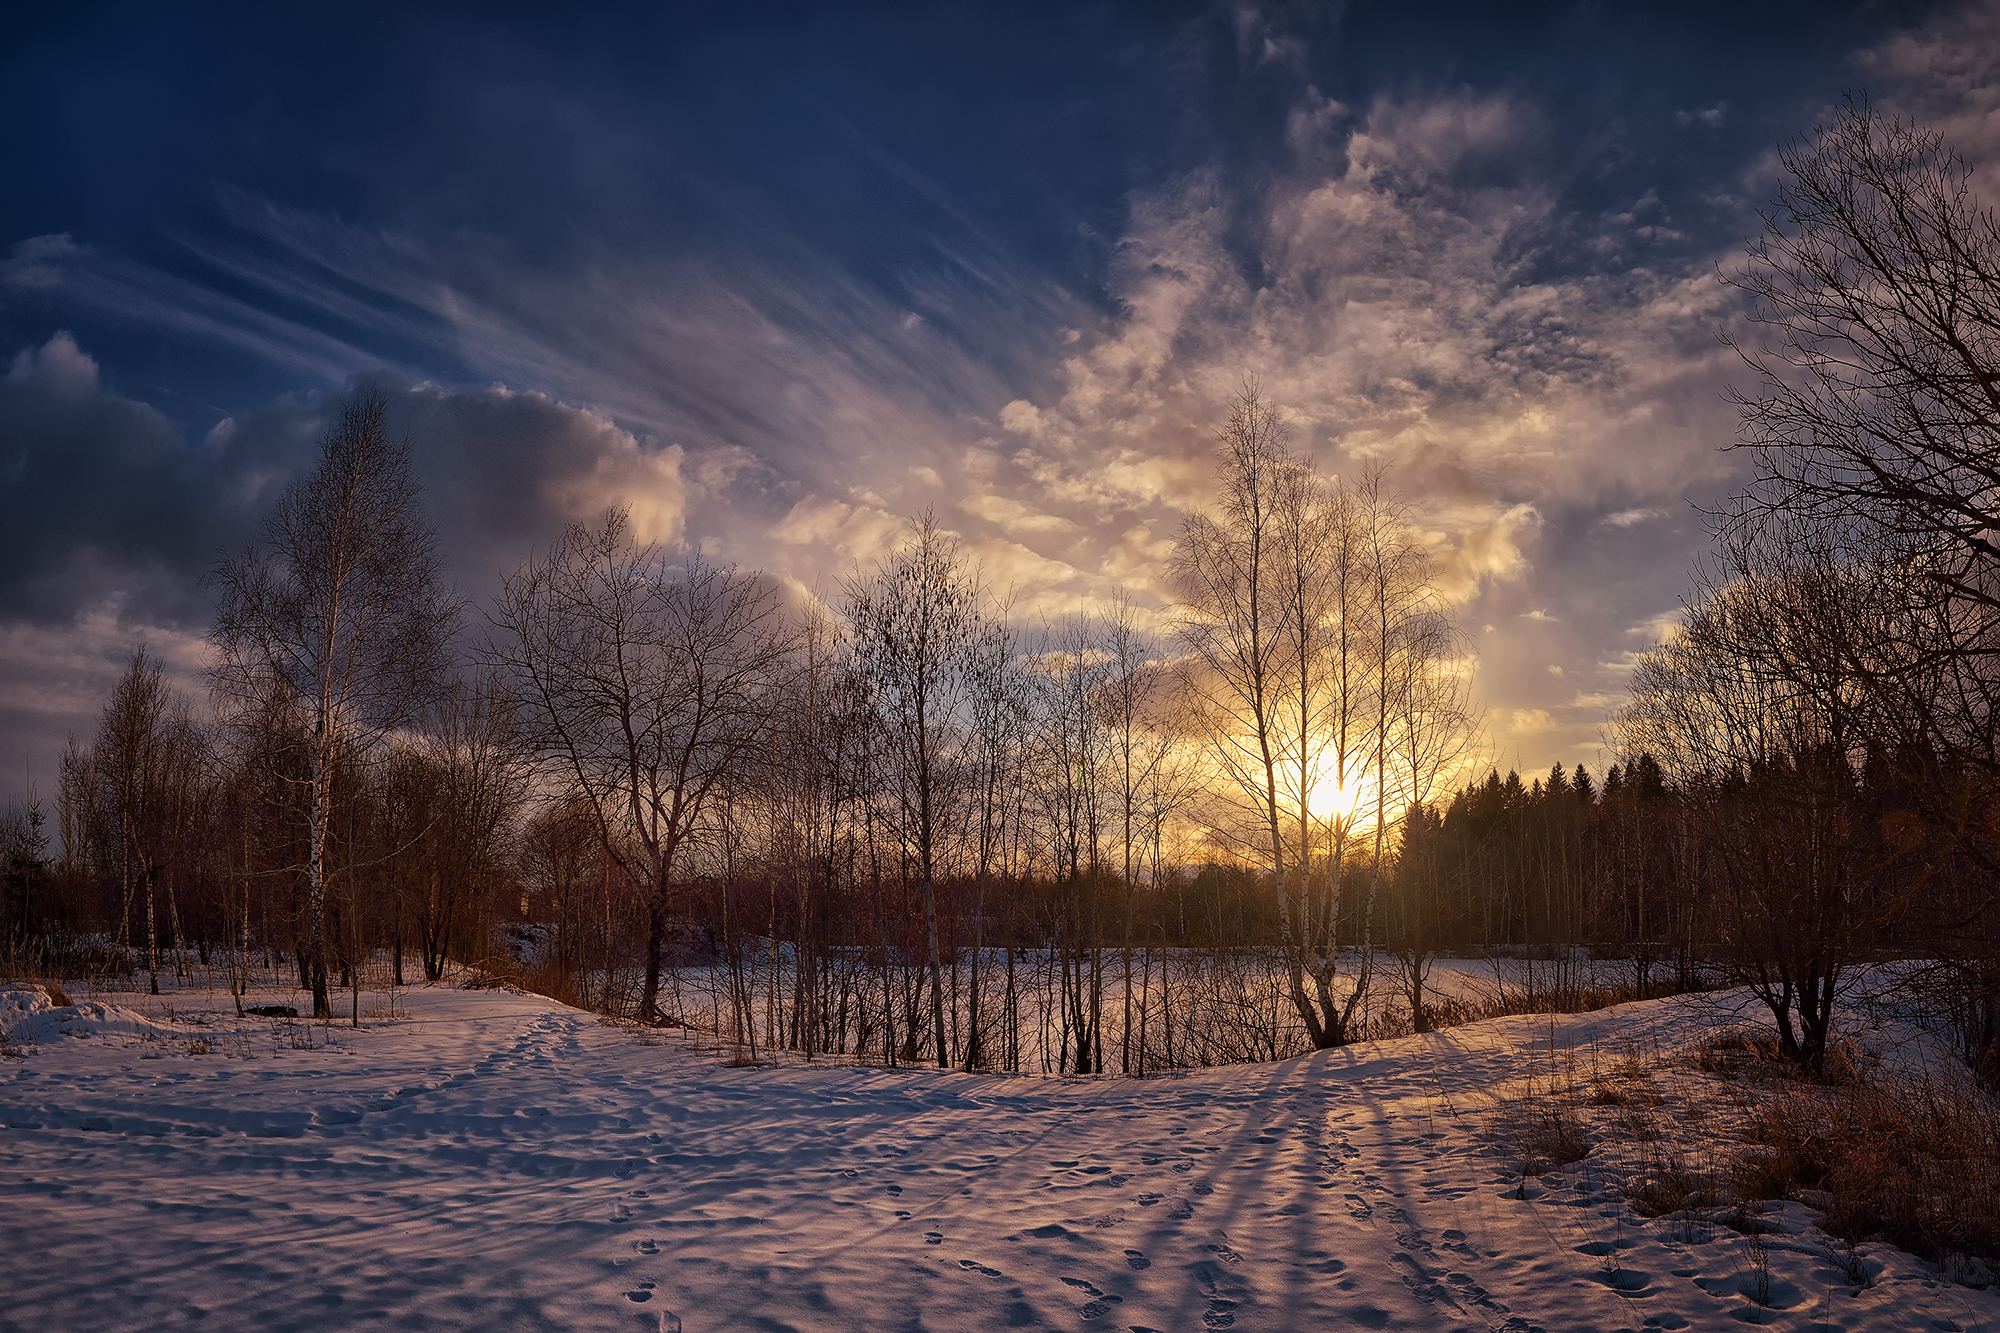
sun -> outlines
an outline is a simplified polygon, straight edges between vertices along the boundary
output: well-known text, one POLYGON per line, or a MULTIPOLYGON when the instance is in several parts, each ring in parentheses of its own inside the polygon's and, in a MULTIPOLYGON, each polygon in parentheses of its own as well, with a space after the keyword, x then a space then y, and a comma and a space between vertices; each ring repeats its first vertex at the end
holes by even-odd
POLYGON ((1329 774, 1316 781, 1308 791, 1306 804, 1308 812, 1314 819, 1328 824, 1339 823, 1351 826, 1365 803, 1364 799, 1374 784, 1364 777, 1358 776, 1346 784, 1337 782, 1329 774))

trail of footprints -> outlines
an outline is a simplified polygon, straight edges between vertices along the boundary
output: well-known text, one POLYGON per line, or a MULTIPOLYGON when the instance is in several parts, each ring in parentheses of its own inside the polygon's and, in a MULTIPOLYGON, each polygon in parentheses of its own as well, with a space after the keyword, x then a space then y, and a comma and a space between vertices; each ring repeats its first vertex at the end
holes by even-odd
MULTIPOLYGON (((1382 1238, 1391 1269, 1413 1295, 1442 1313, 1516 1333, 1540 1333, 1538 1327, 1510 1312, 1466 1271, 1483 1261, 1461 1231, 1446 1229, 1435 1243, 1392 1198, 1399 1197, 1364 1161, 1363 1150, 1326 1119, 1321 1105, 1314 1120, 1300 1119, 1297 1127, 1325 1137, 1290 1168, 1310 1189, 1338 1190, 1343 1175, 1348 1186, 1338 1200, 1355 1224, 1368 1229, 1390 1228, 1382 1238)), ((1217 1189, 1207 1178, 1193 1176, 1201 1155, 1221 1149, 1184 1139, 1172 1147, 1141 1154, 1139 1168, 1126 1171, 1083 1157, 1051 1159, 1049 1184, 1071 1176, 1077 1189, 1091 1183, 1119 1190, 1150 1172, 1154 1186, 1134 1194, 1128 1202, 1143 1210, 1165 1205, 1159 1216, 1185 1222, 1217 1189)), ((1199 1318, 1203 1329, 1231 1329, 1251 1290, 1241 1271, 1245 1256, 1224 1237, 1200 1242, 1191 1237, 1197 1254, 1185 1271, 1204 1303, 1199 1318)), ((1106 1318, 1127 1301, 1110 1280, 1058 1274, 1077 1319, 1086 1323, 1106 1318)), ((868 1184, 869 1162, 828 1171, 831 1180, 855 1188, 859 1197, 835 1202, 852 1207, 870 1197, 895 1202, 906 1192, 900 1183, 868 1184)), ((1306 1271, 1346 1292, 1360 1288, 1346 1261, 1325 1250, 1312 1250, 1295 1259, 1306 1271)), ((1382 1141, 1372 1156, 1391 1166, 1395 1156, 1417 1149, 1433 1166, 1424 1176, 1437 1176, 1436 1133, 1382 1141)), ((1308 1146, 1276 1126, 1268 1126, 1250 1142, 1290 1154, 1308 1146)), ((984 1281, 1006 1281, 1007 1274, 989 1263, 970 1257, 953 1260, 958 1271, 984 1281)), ((652 1305, 658 1288, 651 1280, 632 1284, 622 1294, 632 1305, 652 1305)), ((1138 1248, 1124 1248, 1121 1258, 1132 1275, 1154 1268, 1154 1260, 1138 1248)), ((880 1163, 909 1156, 909 1149, 879 1144, 865 1148, 880 1163)), ((1051 1224, 1025 1233, 1042 1240, 1068 1234, 1067 1227, 1051 1224)), ((637 1256, 656 1257, 663 1253, 657 1241, 647 1238, 633 1245, 637 1256)), ((1127 1215, 1116 1210, 1084 1221, 1099 1226, 1118 1225, 1127 1215)), ((1281 1216, 1317 1211, 1317 1204, 1295 1202, 1274 1211, 1281 1216)), ((933 1228, 920 1234, 925 1247, 943 1246, 946 1234, 933 1228)), ((662 1310, 658 1327, 679 1331, 679 1318, 662 1310)), ((1425 1195, 1443 1203, 1463 1192, 1436 1188, 1425 1195)), ((621 1202, 613 1206, 616 1221, 630 1220, 631 1209, 621 1202)), ((545 1046, 526 1058, 541 1064, 549 1059, 545 1046)), ((1131 1333, 1159 1333, 1135 1322, 1131 1333)), ((908 1221, 912 1213, 897 1208, 893 1216, 908 1221)), ((1186 1135, 1189 1127, 1178 1125, 1169 1134, 1186 1135)))

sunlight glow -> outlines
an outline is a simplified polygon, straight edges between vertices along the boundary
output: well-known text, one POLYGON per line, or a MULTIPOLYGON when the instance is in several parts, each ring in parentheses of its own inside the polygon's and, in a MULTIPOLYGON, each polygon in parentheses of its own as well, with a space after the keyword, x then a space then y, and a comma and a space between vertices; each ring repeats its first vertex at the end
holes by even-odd
POLYGON ((1372 813, 1372 808, 1364 812, 1363 807, 1371 802, 1374 783, 1371 776, 1358 776, 1347 785, 1333 781, 1329 775, 1314 783, 1307 796, 1307 808, 1313 819, 1326 823, 1340 822, 1351 828, 1361 813, 1372 813))

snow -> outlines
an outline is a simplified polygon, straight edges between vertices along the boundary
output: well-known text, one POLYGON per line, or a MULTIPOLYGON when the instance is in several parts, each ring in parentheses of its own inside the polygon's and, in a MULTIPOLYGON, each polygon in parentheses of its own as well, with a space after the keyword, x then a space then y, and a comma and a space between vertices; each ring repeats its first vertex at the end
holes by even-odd
POLYGON ((1771 1211, 1761 1243, 1698 1216, 1638 1217, 1623 1188, 1660 1150, 1595 1119, 1591 1155, 1553 1175, 1522 1179, 1508 1133, 1562 1078, 1587 1080, 1617 1063, 1679 1067, 1659 1057, 1735 1016, 1737 1000, 1655 1001, 1579 1017, 1503 1019, 1268 1065, 1221 1068, 1141 1081, 1002 1077, 831 1064, 736 1068, 678 1038, 638 1034, 530 994, 434 987, 402 991, 396 1017, 368 1016, 361 1031, 234 1016, 234 1006, 184 994, 143 1013, 94 1002, 60 1010, 17 989, 4 1002, 9 1040, 29 1055, 0 1062, 0 1188, 6 1219, 0 1329, 927 1329, 1732 1329, 2000 1329, 2000 1294, 1948 1284, 1920 1260, 1879 1245, 1860 1249, 1874 1285, 1857 1290, 1797 1202, 1771 1211))
POLYGON ((54 1005, 46 989, 38 985, 13 983, 0 986, 0 1042, 16 1046, 37 1046, 69 1037, 109 1037, 157 1040, 167 1036, 170 1030, 132 1010, 93 1001, 61 1006, 54 1005))

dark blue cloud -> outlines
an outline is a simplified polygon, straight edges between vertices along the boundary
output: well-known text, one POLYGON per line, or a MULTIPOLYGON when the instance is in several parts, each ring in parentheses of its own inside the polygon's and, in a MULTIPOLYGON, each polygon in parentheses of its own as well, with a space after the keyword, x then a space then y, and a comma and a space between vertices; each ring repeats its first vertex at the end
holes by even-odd
MULTIPOLYGON (((1794 3, 1759 6, 1448 5, 632 6, 623 12, 404 7, 46 10, 13 19, 0 63, 0 116, 17 129, 0 149, 0 245, 57 233, 240 295, 229 274, 201 262, 202 244, 234 233, 222 195, 236 192, 356 223, 482 245, 531 268, 575 268, 634 254, 725 254, 779 235, 888 295, 950 268, 968 229, 1084 299, 1103 300, 1109 249, 1122 230, 1127 192, 1212 165, 1234 193, 1256 193, 1293 166, 1285 129, 1305 89, 1359 112, 1382 94, 1504 91, 1542 106, 1556 131, 1531 154, 1470 169, 1561 177, 1570 207, 1585 217, 1652 193, 1691 245, 1722 224, 1707 200, 1842 84, 1841 56, 1886 28, 1880 6, 1794 3), (1678 117, 1713 119, 1689 134, 1678 117)), ((161 337, 85 332, 119 374, 176 415, 257 386, 262 367, 212 360, 161 337)), ((46 340, 56 315, 11 301, 0 309, 0 338, 17 347, 46 340)), ((363 338, 363 345, 419 374, 462 374, 465 366, 363 338)), ((358 332, 321 312, 314 319, 337 338, 358 332)))

